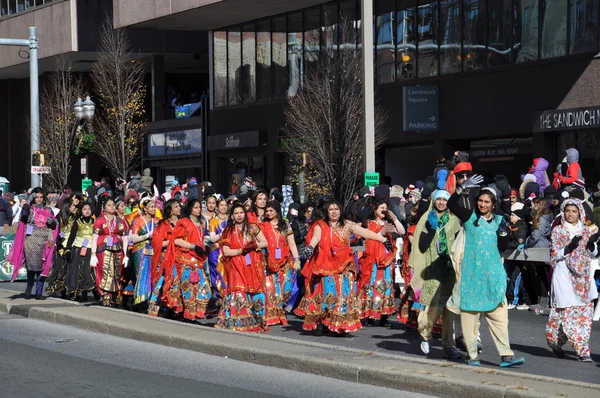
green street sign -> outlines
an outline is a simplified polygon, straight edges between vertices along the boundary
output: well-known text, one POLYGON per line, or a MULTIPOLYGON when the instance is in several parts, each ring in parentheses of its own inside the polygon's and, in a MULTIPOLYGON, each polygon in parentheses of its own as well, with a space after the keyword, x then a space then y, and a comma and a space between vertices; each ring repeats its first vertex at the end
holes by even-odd
POLYGON ((367 186, 375 186, 379 185, 379 173, 375 172, 366 172, 364 175, 364 185, 367 186))
POLYGON ((82 178, 82 182, 81 184, 82 188, 82 192, 85 192, 86 189, 92 185, 92 180, 88 178, 84 178, 83 180, 82 178))

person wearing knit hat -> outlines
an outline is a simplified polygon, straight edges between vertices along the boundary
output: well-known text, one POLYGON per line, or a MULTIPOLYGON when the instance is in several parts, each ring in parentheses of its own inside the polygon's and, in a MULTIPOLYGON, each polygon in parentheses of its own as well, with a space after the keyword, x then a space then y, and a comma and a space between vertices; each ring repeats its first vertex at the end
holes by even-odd
MULTIPOLYGON (((525 269, 523 268, 522 264, 512 260, 506 260, 504 264, 509 281, 507 289, 507 301, 509 311, 516 308, 519 310, 528 310, 531 302, 523 283, 525 269)), ((510 241, 508 247, 511 251, 515 250, 522 251, 524 250, 528 232, 526 220, 527 211, 523 203, 518 202, 511 205, 511 210, 509 232, 510 241)))
POLYGON ((388 199, 390 198, 390 187, 386 184, 381 184, 377 186, 376 186, 374 191, 375 193, 375 197, 379 198, 388 199))
POLYGON ((461 228, 460 220, 448 210, 447 205, 450 193, 444 190, 436 190, 431 195, 429 210, 418 222, 415 232, 412 251, 407 264, 413 269, 413 276, 409 284, 414 293, 415 304, 423 309, 418 316, 418 330, 422 340, 420 347, 422 352, 427 356, 430 351, 430 342, 434 327, 441 316, 443 325, 442 332, 442 344, 446 358, 455 360, 463 358, 454 345, 454 315, 447 309, 446 304, 452 295, 456 279, 456 275, 450 256, 450 251, 453 245, 457 234, 461 228))
POLYGON ((512 205, 513 204, 517 202, 518 202, 519 198, 518 193, 516 189, 511 189, 510 200, 512 205))

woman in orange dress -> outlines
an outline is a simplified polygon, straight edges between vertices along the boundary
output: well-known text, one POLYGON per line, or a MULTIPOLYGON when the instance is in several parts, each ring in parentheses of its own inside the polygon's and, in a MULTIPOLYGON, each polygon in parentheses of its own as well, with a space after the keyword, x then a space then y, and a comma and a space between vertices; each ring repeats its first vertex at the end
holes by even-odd
POLYGON ((281 214, 281 205, 275 201, 269 201, 266 206, 266 221, 261 224, 261 229, 268 243, 266 258, 267 258, 265 272, 266 278, 267 312, 267 326, 279 324, 288 325, 285 313, 285 305, 292 294, 295 272, 300 269, 300 261, 293 234, 290 224, 284 221, 281 214))
POLYGON ((388 250, 392 250, 392 245, 385 236, 361 227, 353 222, 344 219, 339 202, 332 200, 325 205, 326 213, 324 219, 317 221, 311 231, 311 236, 303 254, 308 260, 302 271, 307 281, 307 293, 295 313, 304 317, 303 329, 309 331, 314 330, 316 335, 322 335, 325 326, 331 331, 339 334, 353 332, 361 328, 358 300, 356 294, 356 268, 353 251, 350 245, 350 236, 354 234, 364 238, 374 240, 385 244, 388 250))
POLYGON ((247 332, 260 332, 269 330, 266 323, 265 276, 261 255, 258 251, 268 246, 266 240, 257 224, 248 221, 244 207, 241 203, 235 202, 232 207, 226 228, 221 236, 220 243, 224 258, 226 290, 226 296, 221 307, 215 327, 247 332))

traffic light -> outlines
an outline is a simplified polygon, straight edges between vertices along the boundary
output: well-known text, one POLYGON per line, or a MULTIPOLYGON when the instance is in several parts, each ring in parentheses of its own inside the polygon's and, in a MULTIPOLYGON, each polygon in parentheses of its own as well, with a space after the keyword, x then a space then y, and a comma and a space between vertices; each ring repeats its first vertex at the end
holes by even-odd
POLYGON ((39 150, 37 150, 33 152, 32 157, 32 166, 42 166, 42 156, 39 150))

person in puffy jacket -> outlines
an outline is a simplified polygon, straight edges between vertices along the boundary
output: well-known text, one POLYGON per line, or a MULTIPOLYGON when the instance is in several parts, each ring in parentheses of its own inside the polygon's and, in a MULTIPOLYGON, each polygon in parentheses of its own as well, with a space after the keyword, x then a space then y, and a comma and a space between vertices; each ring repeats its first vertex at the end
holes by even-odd
MULTIPOLYGON (((542 158, 535 158, 528 172, 528 174, 535 176, 535 181, 539 186, 542 193, 545 191, 546 187, 550 185, 550 181, 546 171, 549 165, 549 163, 546 159, 542 158)), ((524 175, 522 175, 520 179, 524 180, 524 175)))
POLYGON ((553 185, 558 188, 572 185, 575 181, 583 179, 582 171, 579 163, 579 153, 577 149, 573 148, 566 149, 566 156, 562 163, 558 165, 557 170, 554 174, 554 178, 553 185))

